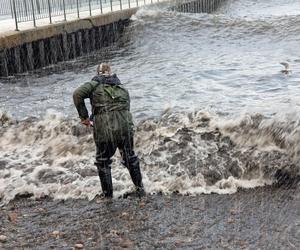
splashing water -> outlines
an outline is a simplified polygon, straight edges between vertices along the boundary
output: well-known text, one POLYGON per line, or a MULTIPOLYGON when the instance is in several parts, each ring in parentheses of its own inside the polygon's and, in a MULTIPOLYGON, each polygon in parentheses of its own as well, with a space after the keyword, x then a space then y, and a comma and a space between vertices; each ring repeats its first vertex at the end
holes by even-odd
MULTIPOLYGON (((282 122, 266 118, 261 115, 246 116, 239 120, 224 122, 221 117, 204 112, 186 113, 175 113, 168 111, 158 119, 150 119, 143 121, 137 126, 136 136, 136 147, 142 163, 142 169, 146 190, 151 193, 161 192, 166 193, 178 192, 184 194, 215 193, 223 194, 236 192, 239 187, 250 188, 272 183, 277 170, 284 170, 294 177, 300 176, 299 169, 296 164, 300 154, 298 143, 300 138, 292 135, 298 135, 299 125, 299 120, 290 123, 282 122)), ((78 198, 84 198, 93 199, 100 191, 100 186, 95 166, 93 165, 94 155, 94 145, 91 128, 82 127, 76 120, 65 120, 61 114, 52 112, 47 113, 44 119, 29 118, 22 121, 14 121, 6 119, 2 126, 0 147, 1 151, 0 196, 4 203, 21 194, 33 194, 35 198, 49 196, 57 199, 78 198)), ((120 157, 116 156, 112 167, 115 195, 118 196, 132 189, 132 184, 127 171, 120 163, 120 157)))

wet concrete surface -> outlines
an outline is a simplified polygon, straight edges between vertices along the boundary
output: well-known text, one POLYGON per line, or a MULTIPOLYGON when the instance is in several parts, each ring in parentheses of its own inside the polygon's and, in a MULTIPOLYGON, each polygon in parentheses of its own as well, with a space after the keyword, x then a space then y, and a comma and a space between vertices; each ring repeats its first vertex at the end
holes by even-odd
POLYGON ((127 198, 115 199, 111 202, 79 200, 54 201, 49 199, 35 200, 20 198, 13 201, 0 209, 0 234, 7 237, 6 241, 0 243, 0 249, 74 249, 76 244, 82 244, 84 249, 222 249, 300 249, 300 202, 299 187, 266 187, 246 190, 241 190, 231 195, 220 195, 216 194, 192 196, 185 196, 174 194, 169 196, 161 195, 148 195, 141 199, 131 197, 127 198))

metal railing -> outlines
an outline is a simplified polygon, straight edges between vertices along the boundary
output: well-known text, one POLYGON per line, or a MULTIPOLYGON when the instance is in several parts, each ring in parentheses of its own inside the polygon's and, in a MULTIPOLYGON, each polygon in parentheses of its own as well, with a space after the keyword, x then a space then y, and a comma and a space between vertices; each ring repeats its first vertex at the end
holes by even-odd
POLYGON ((11 0, 0 0, 0 15, 12 15, 12 9, 11 0))
POLYGON ((18 30, 18 24, 22 22, 32 21, 35 28, 37 25, 37 20, 46 18, 49 19, 50 25, 53 21, 53 18, 59 16, 63 17, 63 20, 66 21, 68 15, 72 15, 73 19, 75 15, 75 17, 80 18, 83 12, 87 12, 90 17, 94 14, 101 14, 105 12, 108 12, 136 7, 146 4, 146 1, 150 4, 154 1, 159 3, 159 0, 0 0, 0 4, 1 2, 4 6, 4 1, 10 8, 12 13, 11 13, 15 21, 16 30, 18 30))
MULTIPOLYGON (((51 25, 54 21, 67 21, 67 18, 79 18, 85 16, 85 17, 125 9, 134 8, 143 5, 163 1, 171 1, 169 0, 0 0, 0 14, 3 15, 11 14, 15 21, 16 30, 18 30, 18 23, 32 21, 35 28, 37 25, 37 21, 42 19, 44 20, 38 23, 44 25, 46 20, 48 19, 51 25)), ((197 8, 200 10, 213 11, 218 4, 225 0, 176 0, 176 6, 179 6, 181 11, 193 11, 193 8, 197 8), (193 4, 197 2, 197 5, 193 4)), ((177 7, 174 8, 176 11, 177 7)))

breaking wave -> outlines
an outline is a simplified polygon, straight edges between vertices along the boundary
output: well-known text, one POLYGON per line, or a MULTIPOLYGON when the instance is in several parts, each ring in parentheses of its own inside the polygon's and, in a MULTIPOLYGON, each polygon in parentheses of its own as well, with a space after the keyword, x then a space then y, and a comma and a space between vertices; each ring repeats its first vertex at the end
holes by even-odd
MULTIPOLYGON (((177 113, 167 110, 160 118, 144 120, 137 125, 135 137, 136 150, 141 159, 143 176, 146 189, 149 193, 169 193, 178 192, 182 194, 192 194, 209 193, 228 194, 236 192, 238 188, 252 188, 274 183, 276 176, 280 170, 293 179, 299 178, 300 174, 298 162, 300 155, 300 120, 294 116, 283 118, 273 117, 269 118, 259 114, 246 115, 238 119, 231 119, 202 111, 190 113, 177 113)), ((101 191, 96 169, 93 164, 95 151, 91 128, 86 128, 80 125, 77 120, 64 118, 61 114, 49 110, 43 119, 30 118, 20 121, 14 121, 6 113, 0 113, 0 198, 4 204, 20 195, 28 195, 37 198, 48 196, 56 199, 79 198, 93 199, 101 191)), ((115 196, 119 196, 133 189, 127 170, 120 164, 120 158, 118 154, 114 159, 112 168, 115 196)))

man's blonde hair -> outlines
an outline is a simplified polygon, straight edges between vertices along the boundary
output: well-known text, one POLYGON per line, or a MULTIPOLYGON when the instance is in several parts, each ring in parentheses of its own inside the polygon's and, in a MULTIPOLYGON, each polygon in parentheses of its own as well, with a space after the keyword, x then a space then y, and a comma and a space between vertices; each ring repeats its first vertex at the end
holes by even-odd
POLYGON ((109 64, 105 63, 100 63, 102 64, 98 65, 97 69, 97 73, 100 74, 106 74, 104 73, 109 74, 111 73, 111 68, 109 64))

